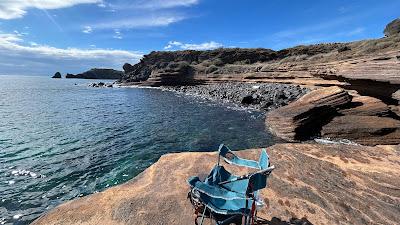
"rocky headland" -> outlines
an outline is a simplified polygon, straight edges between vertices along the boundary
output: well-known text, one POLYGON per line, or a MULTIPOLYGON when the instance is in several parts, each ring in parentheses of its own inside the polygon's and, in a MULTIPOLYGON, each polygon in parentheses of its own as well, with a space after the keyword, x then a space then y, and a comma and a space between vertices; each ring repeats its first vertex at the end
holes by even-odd
MULTIPOLYGON (((297 144, 278 144, 267 149, 271 159, 271 163, 277 167, 268 181, 268 188, 262 190, 261 194, 267 206, 260 211, 258 215, 263 219, 261 224, 285 225, 294 224, 302 225, 343 224, 361 225, 368 224, 398 224, 400 209, 400 179, 400 148, 393 146, 372 147, 345 145, 297 144)), ((110 188, 102 192, 81 198, 62 204, 33 222, 33 225, 78 224, 92 225, 105 224, 136 224, 140 225, 183 224, 188 225, 193 224, 193 214, 194 210, 187 199, 188 186, 186 182, 187 178, 194 175, 205 176, 216 162, 218 154, 214 153, 179 153, 163 155, 158 161, 132 180, 124 184, 110 188)), ((259 152, 259 148, 237 152, 243 157, 257 159, 259 152)), ((228 169, 238 174, 243 174, 249 171, 226 165, 228 169)))
POLYGON ((164 89, 217 101, 234 103, 246 107, 267 111, 266 127, 279 137, 287 141, 306 141, 318 136, 336 139, 346 139, 367 145, 388 144, 400 144, 399 96, 400 88, 400 41, 399 18, 388 24, 385 29, 383 38, 345 43, 335 43, 300 46, 282 50, 225 48, 205 51, 196 51, 192 50, 153 52, 144 56, 140 62, 134 65, 126 63, 123 67, 125 73, 119 81, 121 85, 160 86, 164 89))
MULTIPOLYGON (((152 52, 144 57, 135 66, 127 63, 123 66, 124 72, 118 84, 122 86, 156 86, 167 90, 223 102, 227 102, 266 111, 266 128, 285 141, 298 143, 275 144, 267 149, 272 164, 276 166, 268 182, 268 187, 260 192, 267 206, 258 214, 263 220, 261 224, 280 225, 303 224, 398 224, 400 212, 400 127, 400 20, 397 19, 386 26, 383 38, 345 43, 336 43, 301 46, 276 51, 268 49, 218 49, 206 51, 174 51, 152 52), (322 137, 326 145, 312 142, 315 137, 322 137), (352 144, 339 144, 333 140, 350 140, 352 144)), ((215 153, 169 153, 129 182, 100 192, 62 204, 34 221, 34 225, 55 224, 193 224, 193 210, 187 198, 188 186, 185 181, 192 175, 205 176, 216 162, 217 157, 215 153)), ((259 150, 251 149, 237 152, 243 157, 256 159, 259 150)), ((228 169, 238 174, 249 172, 227 165, 228 169)))
POLYGON ((75 74, 66 74, 65 78, 69 78, 86 79, 112 79, 114 80, 121 79, 123 72, 121 71, 116 70, 112 69, 104 69, 94 68, 87 71, 79 74, 73 75, 75 74))

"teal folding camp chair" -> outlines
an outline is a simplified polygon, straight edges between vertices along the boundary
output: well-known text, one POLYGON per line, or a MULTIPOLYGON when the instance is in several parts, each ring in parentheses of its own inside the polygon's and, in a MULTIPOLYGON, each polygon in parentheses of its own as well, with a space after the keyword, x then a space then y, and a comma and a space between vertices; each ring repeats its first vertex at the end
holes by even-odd
POLYGON ((267 184, 267 178, 275 167, 269 165, 269 156, 263 148, 258 162, 251 160, 241 158, 236 155, 225 145, 221 144, 219 148, 218 162, 211 171, 204 181, 201 181, 199 177, 193 177, 189 178, 188 182, 191 187, 188 196, 195 209, 196 218, 195 219, 195 224, 198 225, 200 219, 200 225, 202 225, 205 218, 209 218, 215 221, 217 225, 225 225, 229 224, 246 225, 254 224, 257 217, 257 208, 263 204, 259 197, 258 190, 265 188, 267 184), (221 164, 221 157, 229 164, 251 168, 256 170, 255 172, 241 176, 235 176, 225 169, 221 164))

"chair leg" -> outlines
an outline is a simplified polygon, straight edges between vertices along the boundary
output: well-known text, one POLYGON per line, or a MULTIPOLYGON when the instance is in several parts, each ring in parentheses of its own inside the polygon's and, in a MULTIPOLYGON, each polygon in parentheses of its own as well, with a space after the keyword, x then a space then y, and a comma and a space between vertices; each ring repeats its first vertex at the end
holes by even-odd
POLYGON ((231 223, 236 221, 239 220, 240 217, 242 217, 242 215, 235 215, 233 216, 232 216, 224 220, 219 223, 218 221, 217 224, 220 225, 227 225, 231 224, 231 223))
POLYGON ((205 211, 203 211, 201 220, 200 225, 203 225, 205 213, 207 208, 205 205, 204 210, 205 211))

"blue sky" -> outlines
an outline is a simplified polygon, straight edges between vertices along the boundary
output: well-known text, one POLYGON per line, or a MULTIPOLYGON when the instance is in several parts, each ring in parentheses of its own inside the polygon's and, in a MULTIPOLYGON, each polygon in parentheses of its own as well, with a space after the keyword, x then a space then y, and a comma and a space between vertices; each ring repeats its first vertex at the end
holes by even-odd
POLYGON ((125 62, 135 63, 144 55, 154 50, 208 49, 220 47, 262 47, 276 50, 301 44, 310 44, 324 42, 343 42, 371 38, 383 37, 383 29, 386 24, 400 15, 400 0, 332 0, 328 1, 306 0, 180 0, 39 0, 35 1, 25 0, 0 0, 0 74, 43 75, 52 75, 55 71, 75 73, 84 71, 93 67, 104 67, 120 69, 125 62))

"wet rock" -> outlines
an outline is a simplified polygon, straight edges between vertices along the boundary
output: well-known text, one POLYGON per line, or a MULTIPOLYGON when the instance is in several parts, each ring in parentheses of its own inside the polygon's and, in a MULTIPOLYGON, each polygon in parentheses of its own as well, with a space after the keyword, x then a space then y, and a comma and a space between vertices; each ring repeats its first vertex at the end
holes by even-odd
POLYGON ((89 84, 89 87, 95 87, 99 88, 104 87, 111 88, 113 87, 113 83, 109 83, 99 82, 97 83, 93 83, 89 84))

